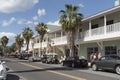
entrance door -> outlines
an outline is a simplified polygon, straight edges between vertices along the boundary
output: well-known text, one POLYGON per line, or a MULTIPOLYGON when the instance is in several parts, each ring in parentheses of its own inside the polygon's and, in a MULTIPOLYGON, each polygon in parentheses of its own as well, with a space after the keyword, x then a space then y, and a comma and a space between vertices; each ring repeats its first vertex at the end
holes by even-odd
POLYGON ((90 58, 92 54, 98 52, 98 47, 90 47, 92 48, 87 48, 87 60, 90 61, 91 61, 91 58, 90 58))

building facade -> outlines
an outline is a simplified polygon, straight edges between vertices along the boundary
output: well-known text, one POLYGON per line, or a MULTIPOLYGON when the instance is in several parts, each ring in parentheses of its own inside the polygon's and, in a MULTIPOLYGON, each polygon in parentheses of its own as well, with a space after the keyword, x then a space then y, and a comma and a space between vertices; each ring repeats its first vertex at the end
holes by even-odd
MULTIPOLYGON (((82 21, 82 25, 78 31, 77 33, 75 42, 76 50, 79 56, 83 56, 89 60, 90 62, 90 55, 93 53, 98 52, 102 54, 100 55, 116 54, 120 54, 120 8, 119 3, 120 5, 120 0, 115 0, 115 7, 112 8, 101 12, 93 15, 89 17, 83 19, 82 21)), ((49 29, 49 26, 52 26, 52 28, 57 28, 55 29, 50 31, 48 36, 48 34, 47 33, 46 39, 49 37, 50 41, 48 42, 51 44, 53 51, 61 55, 61 56, 66 55, 67 49, 67 40, 65 34, 61 29, 60 26, 50 25, 49 25, 48 26, 49 29)), ((39 49, 39 40, 37 37, 35 38, 37 43, 35 43, 34 47, 35 49, 39 49)), ((44 40, 43 44, 42 42, 43 48, 45 48, 47 47, 48 40, 44 40)), ((29 45, 31 46, 31 44, 29 45)), ((29 48, 31 49, 31 47, 29 48)), ((39 53, 39 50, 38 51, 39 53)))

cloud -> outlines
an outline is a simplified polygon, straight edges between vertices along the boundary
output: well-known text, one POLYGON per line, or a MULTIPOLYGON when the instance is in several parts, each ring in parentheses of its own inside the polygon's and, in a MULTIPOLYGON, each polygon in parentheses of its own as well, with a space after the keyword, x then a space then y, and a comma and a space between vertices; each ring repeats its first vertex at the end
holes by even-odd
POLYGON ((5 13, 11 13, 20 11, 24 11, 29 9, 35 5, 40 1, 38 0, 0 0, 0 12, 5 13))
POLYGON ((46 24, 51 25, 56 25, 60 26, 59 21, 60 20, 58 20, 53 22, 49 22, 46 24))
POLYGON ((80 3, 79 6, 80 7, 84 7, 84 5, 80 3))
POLYGON ((11 45, 15 40, 15 38, 16 34, 8 32, 0 32, 0 38, 4 36, 7 36, 9 39, 9 41, 8 45, 11 45))
POLYGON ((45 9, 38 9, 38 15, 39 17, 42 16, 46 15, 46 13, 45 9))
POLYGON ((34 16, 33 19, 34 21, 38 20, 38 16, 34 16))
POLYGON ((36 25, 40 22, 34 22, 34 25, 36 25))
POLYGON ((26 24, 29 24, 27 25, 34 23, 31 21, 27 21, 26 24))
POLYGON ((3 20, 2 25, 3 26, 7 26, 11 24, 17 20, 15 19, 17 18, 13 17, 11 19, 7 21, 8 20, 3 20))

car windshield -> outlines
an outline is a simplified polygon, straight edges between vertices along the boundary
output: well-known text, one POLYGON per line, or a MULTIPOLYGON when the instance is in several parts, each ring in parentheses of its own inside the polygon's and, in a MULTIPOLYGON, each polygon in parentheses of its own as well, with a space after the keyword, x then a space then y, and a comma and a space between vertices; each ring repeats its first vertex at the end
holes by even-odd
POLYGON ((79 57, 69 57, 68 60, 74 60, 79 59, 79 57))
POLYGON ((110 56, 111 59, 120 60, 120 56, 110 56))

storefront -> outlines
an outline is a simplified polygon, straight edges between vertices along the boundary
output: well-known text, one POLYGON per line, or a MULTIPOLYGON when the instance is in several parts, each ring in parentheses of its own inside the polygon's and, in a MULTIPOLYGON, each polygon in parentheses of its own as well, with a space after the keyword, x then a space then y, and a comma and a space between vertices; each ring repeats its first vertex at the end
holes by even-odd
POLYGON ((92 53, 98 52, 101 53, 101 55, 103 56, 103 55, 116 54, 120 55, 120 40, 111 40, 111 41, 104 41, 102 42, 103 43, 101 47, 95 42, 94 43, 86 43, 86 44, 82 44, 80 45, 79 54, 78 54, 79 56, 84 56, 87 60, 90 61, 90 56, 92 53), (101 48, 102 47, 102 48, 101 48))

